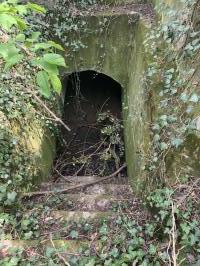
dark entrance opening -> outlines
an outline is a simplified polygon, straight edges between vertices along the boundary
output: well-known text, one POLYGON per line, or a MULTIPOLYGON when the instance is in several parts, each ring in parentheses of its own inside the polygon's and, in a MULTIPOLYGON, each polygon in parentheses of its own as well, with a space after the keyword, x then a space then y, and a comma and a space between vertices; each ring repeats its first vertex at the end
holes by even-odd
MULTIPOLYGON (((121 97, 122 89, 119 83, 106 75, 92 71, 75 72, 69 75, 65 79, 65 94, 63 116, 63 120, 71 129, 71 133, 63 131, 64 140, 58 146, 57 172, 63 176, 80 176, 93 175, 104 176, 112 173, 123 164, 125 159, 124 152, 122 113, 122 104, 121 97), (60 166, 58 162, 62 162, 60 166)), ((119 175, 125 176, 125 172, 119 175)))

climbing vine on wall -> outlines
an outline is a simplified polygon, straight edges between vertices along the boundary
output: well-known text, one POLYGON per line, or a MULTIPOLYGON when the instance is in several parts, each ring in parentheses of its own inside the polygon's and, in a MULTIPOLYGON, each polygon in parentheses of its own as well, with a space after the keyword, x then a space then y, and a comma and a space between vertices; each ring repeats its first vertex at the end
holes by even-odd
POLYGON ((1 149, 0 154, 0 205, 11 205, 16 201, 16 197, 19 190, 30 188, 32 184, 32 177, 37 175, 37 164, 27 147, 26 138, 29 131, 30 123, 34 123, 42 127, 53 128, 51 117, 52 112, 48 113, 47 110, 50 110, 44 102, 46 97, 51 99, 48 104, 51 109, 55 93, 60 93, 61 89, 61 83, 59 77, 59 67, 65 67, 66 65, 63 57, 56 50, 60 51, 64 50, 61 46, 52 41, 45 41, 41 42, 39 38, 40 33, 34 31, 26 18, 29 13, 44 13, 45 9, 38 5, 29 3, 25 5, 19 4, 17 0, 4 1, 0 5, 0 67, 1 73, 0 78, 1 82, 0 91, 0 118, 1 122, 0 135, 0 145, 1 149))
POLYGON ((198 92, 199 86, 199 80, 197 75, 199 67, 198 63, 200 44, 200 36, 199 29, 194 26, 194 15, 199 5, 198 1, 181 1, 181 13, 167 5, 163 1, 157 8, 158 12, 163 16, 158 25, 149 32, 147 38, 144 43, 150 59, 146 79, 148 93, 152 94, 155 105, 154 118, 151 125, 153 148, 151 151, 151 157, 150 162, 147 168, 153 181, 160 179, 162 184, 168 183, 175 173, 177 178, 184 180, 189 178, 193 173, 188 159, 189 153, 187 149, 188 145, 192 145, 195 150, 195 143, 188 144, 190 139, 196 139, 195 134, 197 133, 198 109, 200 97, 198 92), (180 167, 186 158, 187 160, 187 166, 180 167), (176 171, 174 169, 174 159, 177 162, 176 171))

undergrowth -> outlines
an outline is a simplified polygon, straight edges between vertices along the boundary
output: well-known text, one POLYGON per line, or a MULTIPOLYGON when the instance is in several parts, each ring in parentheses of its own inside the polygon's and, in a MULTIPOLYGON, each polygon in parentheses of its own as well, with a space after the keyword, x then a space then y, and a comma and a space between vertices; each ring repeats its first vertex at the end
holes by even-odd
MULTIPOLYGON (((191 152, 191 144, 197 153, 199 124, 198 107, 200 98, 199 93, 198 63, 200 43, 199 23, 195 24, 195 15, 199 8, 199 1, 187 1, 183 0, 181 14, 167 6, 163 5, 159 12, 165 13, 167 19, 159 20, 157 25, 150 30, 144 44, 149 57, 149 65, 146 77, 147 93, 151 94, 155 103, 155 113, 151 124, 152 136, 152 144, 146 167, 150 182, 146 182, 149 188, 157 187, 153 192, 149 192, 142 206, 138 206, 137 211, 132 215, 129 207, 115 206, 116 219, 98 221, 98 225, 89 223, 85 221, 73 225, 62 224, 57 236, 66 239, 78 239, 82 234, 89 243, 89 248, 83 244, 77 254, 66 253, 67 247, 58 248, 50 230, 56 221, 49 219, 49 227, 45 228, 50 245, 46 247, 42 244, 27 248, 5 248, 2 244, 0 254, 0 265, 6 265, 102 265, 121 266, 134 265, 200 265, 200 214, 198 209, 199 193, 199 180, 193 159, 198 161, 198 156, 191 152)), ((40 219, 48 217, 51 207, 44 204, 29 212, 16 200, 17 194, 14 188, 30 184, 29 174, 32 169, 32 161, 29 154, 24 151, 19 139, 9 130, 10 119, 17 120, 19 116, 26 119, 38 103, 28 94, 20 92, 23 82, 13 84, 9 82, 13 77, 6 72, 1 75, 2 84, 0 97, 1 126, 0 142, 1 146, 0 159, 1 168, 0 173, 3 181, 0 190, 1 211, 0 218, 0 231, 1 239, 21 239, 25 240, 42 239, 44 235, 44 229, 41 225, 45 221, 40 219)), ((64 31, 77 31, 77 27, 86 27, 84 23, 77 25, 69 21, 70 25, 63 23, 63 32, 57 32, 58 37, 65 38, 64 31)), ((102 132, 106 137, 110 136, 110 131, 117 130, 121 127, 117 123, 112 127, 102 128, 102 132)), ((99 122, 112 118, 101 113, 99 122)), ((28 79, 32 80, 31 67, 27 73, 23 70, 28 79)), ((77 41, 74 46, 75 50, 85 45, 77 41)), ((113 144, 119 145, 119 139, 109 140, 113 144)), ((93 1, 82 1, 83 7, 88 3, 93 5, 93 1)), ((56 24, 53 33, 60 24, 56 24)), ((25 121, 21 121, 22 129, 25 121)), ((105 160, 109 154, 104 154, 105 160)), ((44 116, 44 122, 48 122, 44 116)), ((35 110, 34 115, 38 115, 35 110)))
POLYGON ((181 201, 179 196, 181 192, 174 189, 159 189, 149 195, 144 205, 135 207, 135 211, 131 210, 131 206, 119 202, 115 208, 115 217, 106 219, 104 218, 99 219, 92 223, 85 220, 76 223, 57 220, 52 216, 49 215, 51 210, 47 205, 35 205, 35 209, 18 218, 20 222, 16 223, 15 218, 12 219, 5 215, 1 217, 1 228, 11 234, 20 236, 20 239, 28 240, 38 238, 42 244, 22 249, 20 248, 3 249, 1 255, 7 255, 1 261, 2 265, 67 265, 65 261, 71 265, 111 265, 115 266, 139 265, 171 265, 174 259, 173 249, 171 246, 176 237, 176 259, 177 265, 198 265, 200 252, 200 244, 199 214, 196 208, 195 198, 191 199, 188 195, 189 189, 189 185, 182 194, 181 201), (77 246, 75 253, 70 251, 70 247, 65 240, 77 240, 81 239, 82 243, 79 247, 77 246), (63 239, 63 244, 56 248, 57 238, 63 239), (151 208, 151 214, 148 212, 151 208))

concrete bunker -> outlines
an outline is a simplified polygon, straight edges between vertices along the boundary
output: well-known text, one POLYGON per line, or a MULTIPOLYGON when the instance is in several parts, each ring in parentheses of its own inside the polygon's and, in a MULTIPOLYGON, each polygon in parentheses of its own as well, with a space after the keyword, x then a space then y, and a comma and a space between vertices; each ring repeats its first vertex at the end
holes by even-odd
POLYGON ((122 87, 117 81, 106 75, 95 71, 87 70, 88 71, 75 72, 66 76, 64 80, 64 86, 65 94, 64 98, 63 119, 71 128, 71 133, 63 131, 64 143, 58 143, 57 152, 57 162, 64 160, 66 164, 57 170, 62 176, 95 175, 107 175, 117 170, 125 162, 124 147, 122 108, 122 87))

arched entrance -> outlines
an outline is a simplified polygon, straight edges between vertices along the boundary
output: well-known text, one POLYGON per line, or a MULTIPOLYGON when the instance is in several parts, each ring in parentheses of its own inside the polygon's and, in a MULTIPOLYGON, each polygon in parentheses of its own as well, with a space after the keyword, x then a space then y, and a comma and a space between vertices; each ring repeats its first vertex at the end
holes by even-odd
POLYGON ((124 152, 123 129, 121 93, 122 89, 120 84, 111 78, 101 73, 94 71, 83 71, 67 75, 64 82, 65 90, 65 94, 63 116, 63 120, 71 127, 71 132, 63 132, 64 140, 58 147, 58 155, 65 159, 66 165, 64 165, 58 170, 60 174, 65 176, 72 175, 106 175, 112 173, 122 164, 125 159, 124 152))

